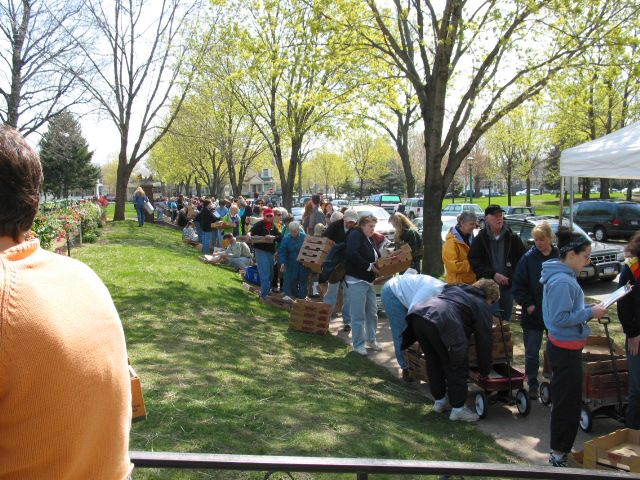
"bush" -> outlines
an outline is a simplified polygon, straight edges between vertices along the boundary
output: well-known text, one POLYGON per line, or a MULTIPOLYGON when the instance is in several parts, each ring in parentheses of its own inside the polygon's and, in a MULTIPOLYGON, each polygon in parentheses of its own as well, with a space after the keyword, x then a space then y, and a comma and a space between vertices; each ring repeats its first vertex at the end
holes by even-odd
POLYGON ((72 239, 79 235, 81 227, 84 241, 91 243, 95 242, 100 234, 99 230, 102 226, 102 208, 95 203, 91 202, 75 202, 66 201, 57 203, 51 202, 43 204, 35 219, 30 233, 39 239, 43 249, 52 249, 54 241, 69 237, 72 239))

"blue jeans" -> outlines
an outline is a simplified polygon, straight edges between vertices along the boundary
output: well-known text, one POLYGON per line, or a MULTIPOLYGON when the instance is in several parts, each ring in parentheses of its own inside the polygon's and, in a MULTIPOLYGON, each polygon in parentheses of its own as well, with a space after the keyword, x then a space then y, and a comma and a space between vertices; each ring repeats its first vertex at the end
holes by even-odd
POLYGON ((406 318, 408 311, 394 294, 388 283, 383 286, 381 293, 381 298, 389 323, 392 334, 393 341, 396 358, 401 369, 408 369, 408 364, 401 350, 402 340, 402 335, 407 327, 406 318))
POLYGON ((201 227, 201 223, 198 221, 194 221, 194 224, 199 238, 201 239, 202 234, 203 232, 201 227))
POLYGON ((350 309, 352 332, 352 341, 354 349, 363 348, 365 341, 370 343, 376 341, 377 318, 377 311, 376 296, 374 286, 364 281, 359 282, 348 285, 350 300, 350 309))
POLYGON ((513 299, 512 295, 511 288, 504 288, 500 287, 500 300, 492 306, 491 310, 492 314, 497 315, 497 311, 502 309, 501 318, 505 321, 510 321, 512 313, 513 307, 513 299))
POLYGON ((323 302, 331 305, 335 308, 337 302, 339 289, 342 289, 342 315, 343 325, 347 326, 351 324, 350 303, 350 297, 349 292, 350 288, 345 284, 347 283, 343 281, 336 283, 329 283, 327 291, 323 298, 323 302))
POLYGON ((213 246, 216 247, 221 248, 222 246, 222 230, 218 229, 213 229, 212 232, 212 238, 213 246))
MULTIPOLYGON (((628 405, 626 411, 625 423, 627 428, 640 429, 640 355, 631 355, 627 348, 628 378, 629 382, 628 405)), ((624 392, 622 392, 623 396, 624 398, 624 392)))
POLYGON ((211 233, 212 232, 204 232, 204 231, 200 233, 199 239, 202 244, 202 253, 206 255, 210 253, 211 233))
POLYGON ((284 273, 284 287, 283 287, 285 295, 294 298, 302 299, 306 297, 307 287, 307 281, 310 271, 306 268, 297 262, 290 262, 286 264, 286 269, 284 273))
POLYGON ((274 253, 269 252, 256 248, 255 251, 257 266, 260 282, 260 297, 266 297, 269 293, 271 286, 273 274, 274 257, 274 253))
POLYGON ((539 364, 539 353, 541 348, 544 330, 539 330, 527 329, 523 328, 523 336, 525 352, 525 373, 526 373, 529 390, 537 390, 539 386, 538 378, 539 364))
POLYGON ((143 208, 140 208, 136 207, 137 218, 138 220, 139 226, 143 226, 144 224, 144 212, 143 208))

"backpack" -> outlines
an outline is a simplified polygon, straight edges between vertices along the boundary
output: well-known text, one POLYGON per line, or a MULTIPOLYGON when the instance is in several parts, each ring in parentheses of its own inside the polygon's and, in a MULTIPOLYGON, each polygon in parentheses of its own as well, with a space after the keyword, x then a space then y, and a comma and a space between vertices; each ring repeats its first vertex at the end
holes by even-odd
MULTIPOLYGON (((335 244, 331 249, 321 268, 320 281, 327 281, 330 283, 338 283, 342 281, 346 275, 346 237, 344 242, 335 244)), ((350 233, 350 230, 347 235, 350 233)))

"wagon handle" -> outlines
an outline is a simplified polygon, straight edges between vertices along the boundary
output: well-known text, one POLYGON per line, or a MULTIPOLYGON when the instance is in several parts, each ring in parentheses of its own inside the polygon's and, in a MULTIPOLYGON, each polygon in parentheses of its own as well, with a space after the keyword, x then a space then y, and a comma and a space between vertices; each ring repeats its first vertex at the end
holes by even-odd
POLYGON ((598 319, 598 323, 602 325, 607 325, 611 323, 611 319, 609 316, 605 316, 598 319))

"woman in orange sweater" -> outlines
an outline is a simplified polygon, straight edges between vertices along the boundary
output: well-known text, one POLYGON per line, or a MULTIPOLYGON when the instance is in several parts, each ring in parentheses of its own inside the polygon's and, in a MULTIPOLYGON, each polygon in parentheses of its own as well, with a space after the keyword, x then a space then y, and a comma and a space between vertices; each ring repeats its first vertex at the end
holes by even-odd
POLYGON ((37 212, 42 180, 42 170, 38 155, 13 128, 0 125, 0 480, 25 480, 54 479, 77 480, 122 480, 129 477, 132 467, 128 455, 128 442, 131 414, 131 396, 125 340, 122 325, 108 291, 92 270, 82 263, 41 249, 38 240, 24 241, 37 212))

